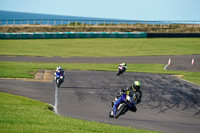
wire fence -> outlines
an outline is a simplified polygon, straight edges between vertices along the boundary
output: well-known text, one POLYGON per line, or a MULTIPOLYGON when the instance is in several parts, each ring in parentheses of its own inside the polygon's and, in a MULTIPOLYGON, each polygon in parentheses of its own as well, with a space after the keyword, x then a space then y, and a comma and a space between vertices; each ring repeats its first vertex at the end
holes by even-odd
POLYGON ((83 26, 81 27, 88 26, 95 26, 97 27, 102 26, 100 27, 110 26, 123 27, 121 26, 139 27, 162 27, 160 28, 166 27, 166 28, 179 26, 190 27, 200 27, 200 21, 178 21, 179 20, 175 21, 136 21, 112 20, 74 20, 56 19, 27 19, 19 20, 15 19, 17 20, 0 20, 0 26, 10 26, 30 25, 35 25, 58 26, 83 26))

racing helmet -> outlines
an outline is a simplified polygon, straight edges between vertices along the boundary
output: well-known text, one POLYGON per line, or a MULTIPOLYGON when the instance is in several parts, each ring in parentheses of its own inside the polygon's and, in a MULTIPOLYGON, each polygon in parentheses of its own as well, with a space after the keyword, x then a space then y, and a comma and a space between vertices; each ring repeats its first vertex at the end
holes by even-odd
POLYGON ((135 92, 136 91, 140 90, 140 85, 141 85, 139 81, 134 81, 132 84, 132 88, 135 92))
POLYGON ((57 70, 60 74, 60 72, 62 68, 59 66, 57 66, 56 72, 57 70))

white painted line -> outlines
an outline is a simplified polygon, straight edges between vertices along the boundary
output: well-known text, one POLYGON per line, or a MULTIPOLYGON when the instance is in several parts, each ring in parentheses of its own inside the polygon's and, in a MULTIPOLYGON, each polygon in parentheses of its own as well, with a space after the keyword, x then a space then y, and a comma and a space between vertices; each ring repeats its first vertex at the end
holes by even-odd
POLYGON ((49 105, 53 107, 54 109, 55 107, 55 106, 51 104, 47 103, 49 105))
POLYGON ((164 69, 165 71, 168 66, 168 63, 167 65, 165 65, 164 69))
POLYGON ((55 106, 54 104, 55 113, 58 114, 57 105, 58 104, 57 97, 57 91, 58 89, 55 83, 55 106))

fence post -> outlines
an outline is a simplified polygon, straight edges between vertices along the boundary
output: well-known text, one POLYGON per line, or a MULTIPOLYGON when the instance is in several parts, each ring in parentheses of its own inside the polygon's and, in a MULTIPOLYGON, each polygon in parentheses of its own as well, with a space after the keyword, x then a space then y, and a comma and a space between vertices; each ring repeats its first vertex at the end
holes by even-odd
POLYGON ((98 19, 96 25, 97 27, 98 25, 98 19))
POLYGON ((70 23, 70 22, 68 19, 68 27, 70 23))
POLYGON ((54 27, 56 24, 56 20, 54 20, 54 27))
POLYGON ((13 24, 15 27, 15 20, 14 18, 13 24))
POLYGON ((0 20, 0 26, 1 24, 1 18, 0 20))
POLYGON ((193 22, 193 28, 194 26, 194 20, 193 22))
POLYGON ((49 19, 47 22, 47 25, 49 25, 49 19))
POLYGON ((27 20, 27 26, 29 24, 29 20, 27 20))
POLYGON ((170 21, 168 21, 168 29, 170 26, 170 21))
POLYGON ((84 20, 82 23, 82 27, 84 27, 84 20))
POLYGON ((63 19, 61 22, 61 27, 63 24, 63 19))
POLYGON ((6 25, 8 25, 8 20, 6 20, 6 25))
POLYGON ((105 19, 104 21, 104 28, 105 26, 105 19))

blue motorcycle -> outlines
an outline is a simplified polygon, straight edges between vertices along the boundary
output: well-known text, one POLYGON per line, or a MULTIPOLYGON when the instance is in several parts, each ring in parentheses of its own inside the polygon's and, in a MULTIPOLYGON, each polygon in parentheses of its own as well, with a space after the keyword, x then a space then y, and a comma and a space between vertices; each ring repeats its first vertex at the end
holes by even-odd
POLYGON ((129 110, 135 106, 136 106, 136 96, 134 92, 132 91, 127 91, 126 93, 121 95, 122 96, 117 99, 116 98, 113 106, 112 104, 112 108, 110 112, 109 113, 109 117, 112 118, 117 118, 121 115, 123 115, 129 110))
POLYGON ((56 84, 58 88, 59 88, 61 84, 62 84, 64 80, 64 76, 63 73, 56 72, 55 81, 56 84))

